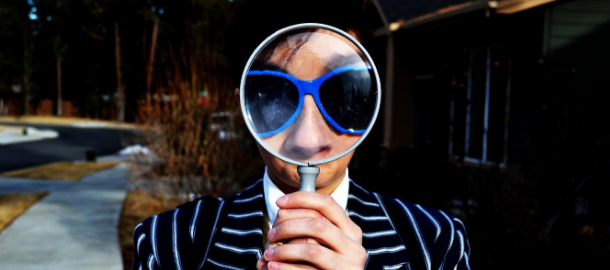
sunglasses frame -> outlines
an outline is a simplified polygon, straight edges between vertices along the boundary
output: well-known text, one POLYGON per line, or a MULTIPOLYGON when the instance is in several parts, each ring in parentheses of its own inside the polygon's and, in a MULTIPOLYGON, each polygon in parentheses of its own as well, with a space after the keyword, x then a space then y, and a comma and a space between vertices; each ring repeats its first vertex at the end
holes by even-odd
POLYGON ((257 76, 268 75, 285 78, 292 82, 296 87, 299 93, 299 98, 297 108, 285 123, 278 128, 274 130, 266 132, 258 133, 259 137, 266 138, 278 134, 282 132, 294 123, 302 109, 305 95, 308 94, 312 95, 317 106, 323 116, 331 125, 335 129, 341 133, 347 133, 351 135, 362 135, 367 129, 356 130, 343 128, 329 115, 321 101, 319 94, 320 88, 324 82, 335 75, 350 71, 371 71, 371 66, 344 66, 332 70, 326 74, 319 77, 313 80, 301 80, 289 74, 280 71, 272 70, 251 70, 248 72, 248 76, 257 76))
MULTIPOLYGON (((337 28, 328 25, 315 23, 305 23, 290 26, 280 29, 268 37, 258 46, 250 57, 246 65, 242 74, 240 86, 240 106, 246 125, 257 141, 263 148, 276 157, 288 163, 300 166, 308 167, 328 163, 338 159, 353 151, 366 137, 370 132, 377 118, 381 103, 381 94, 382 90, 378 72, 369 53, 365 49, 357 40, 345 32, 337 28), (301 29, 308 29, 315 28, 328 30, 336 33, 347 39, 355 45, 364 55, 368 62, 370 69, 374 72, 377 90, 377 97, 375 111, 370 123, 362 135, 351 147, 339 154, 326 159, 313 161, 299 161, 284 156, 269 148, 262 139, 260 135, 252 125, 252 119, 246 108, 245 86, 250 67, 263 48, 279 36, 288 32, 301 29)), ((324 113, 323 109, 319 106, 320 110, 324 113)), ((317 79, 327 76, 325 75, 317 79)), ((296 88, 300 88, 298 84, 296 88)))

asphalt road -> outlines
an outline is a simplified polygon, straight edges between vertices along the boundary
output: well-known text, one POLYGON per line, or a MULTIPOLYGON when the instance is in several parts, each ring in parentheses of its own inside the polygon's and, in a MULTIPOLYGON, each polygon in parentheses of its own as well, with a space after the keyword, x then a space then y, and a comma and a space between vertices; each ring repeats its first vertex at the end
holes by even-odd
POLYGON ((86 156, 86 151, 91 150, 95 151, 97 156, 101 156, 115 154, 128 145, 132 145, 136 136, 136 131, 127 129, 95 128, 81 128, 66 126, 8 123, 0 122, 0 125, 8 125, 29 126, 40 129, 51 129, 59 132, 59 137, 54 139, 48 139, 40 141, 5 145, 0 145, 0 173, 59 161, 84 160, 86 156))

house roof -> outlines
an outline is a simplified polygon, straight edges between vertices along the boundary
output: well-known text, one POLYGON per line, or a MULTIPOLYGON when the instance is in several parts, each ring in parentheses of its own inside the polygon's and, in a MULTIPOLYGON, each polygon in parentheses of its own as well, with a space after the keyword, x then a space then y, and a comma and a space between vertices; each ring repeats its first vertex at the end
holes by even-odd
POLYGON ((480 10, 494 10, 495 13, 504 14, 511 14, 550 3, 559 0, 373 0, 377 1, 392 31, 402 28, 425 24, 441 19, 480 10))
POLYGON ((389 23, 401 20, 405 21, 438 11, 439 10, 455 5, 462 4, 468 2, 473 2, 473 0, 377 0, 389 23))

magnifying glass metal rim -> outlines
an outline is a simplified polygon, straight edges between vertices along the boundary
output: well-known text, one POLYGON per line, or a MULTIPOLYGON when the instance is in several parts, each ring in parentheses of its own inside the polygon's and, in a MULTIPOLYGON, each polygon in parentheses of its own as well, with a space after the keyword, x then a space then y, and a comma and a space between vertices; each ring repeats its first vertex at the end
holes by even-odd
POLYGON ((263 148, 276 157, 286 162, 294 165, 308 167, 328 163, 340 158, 352 151, 364 140, 371 130, 377 118, 381 103, 381 84, 378 72, 374 63, 368 52, 365 49, 357 40, 347 33, 337 28, 328 25, 316 23, 304 23, 286 27, 279 30, 265 39, 256 49, 249 59, 242 74, 240 85, 240 103, 241 109, 246 125, 257 141, 263 148), (378 90, 377 97, 377 101, 374 114, 371 122, 362 136, 350 148, 339 154, 326 159, 315 161, 299 161, 284 156, 271 149, 264 143, 260 137, 255 135, 257 133, 251 122, 250 115, 246 110, 245 93, 245 81, 249 70, 254 60, 265 46, 279 36, 287 32, 300 29, 305 29, 307 28, 320 28, 336 32, 349 40, 361 50, 366 57, 375 75, 378 90))

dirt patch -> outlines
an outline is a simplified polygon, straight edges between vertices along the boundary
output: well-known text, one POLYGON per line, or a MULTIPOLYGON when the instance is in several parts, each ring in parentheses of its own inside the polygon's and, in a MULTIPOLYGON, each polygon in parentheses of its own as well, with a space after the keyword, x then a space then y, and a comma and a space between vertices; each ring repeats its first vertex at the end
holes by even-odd
POLYGON ((56 125, 81 125, 85 126, 90 125, 98 127, 123 128, 136 128, 136 125, 125 123, 119 123, 115 122, 84 118, 69 117, 47 116, 37 116, 33 115, 31 116, 22 116, 18 117, 10 116, 0 116, 0 122, 19 123, 35 124, 56 125))
POLYGON ((60 162, 24 169, 0 174, 0 176, 15 178, 25 178, 43 180, 54 180, 77 181, 90 174, 95 172, 113 167, 117 165, 120 161, 99 161, 97 162, 60 162))
POLYGON ((0 194, 0 234, 7 227, 19 216, 24 212, 31 206, 48 194, 48 192, 38 192, 36 193, 27 193, 5 194, 0 194))
POLYGON ((134 227, 146 218, 165 211, 171 210, 183 202, 175 200, 169 200, 161 196, 150 195, 142 190, 129 191, 124 201, 119 222, 118 231, 124 267, 125 270, 131 269, 134 256, 133 233, 134 227))
POLYGON ((5 130, 22 130, 26 127, 17 126, 14 126, 0 125, 0 132, 4 131, 5 130))

